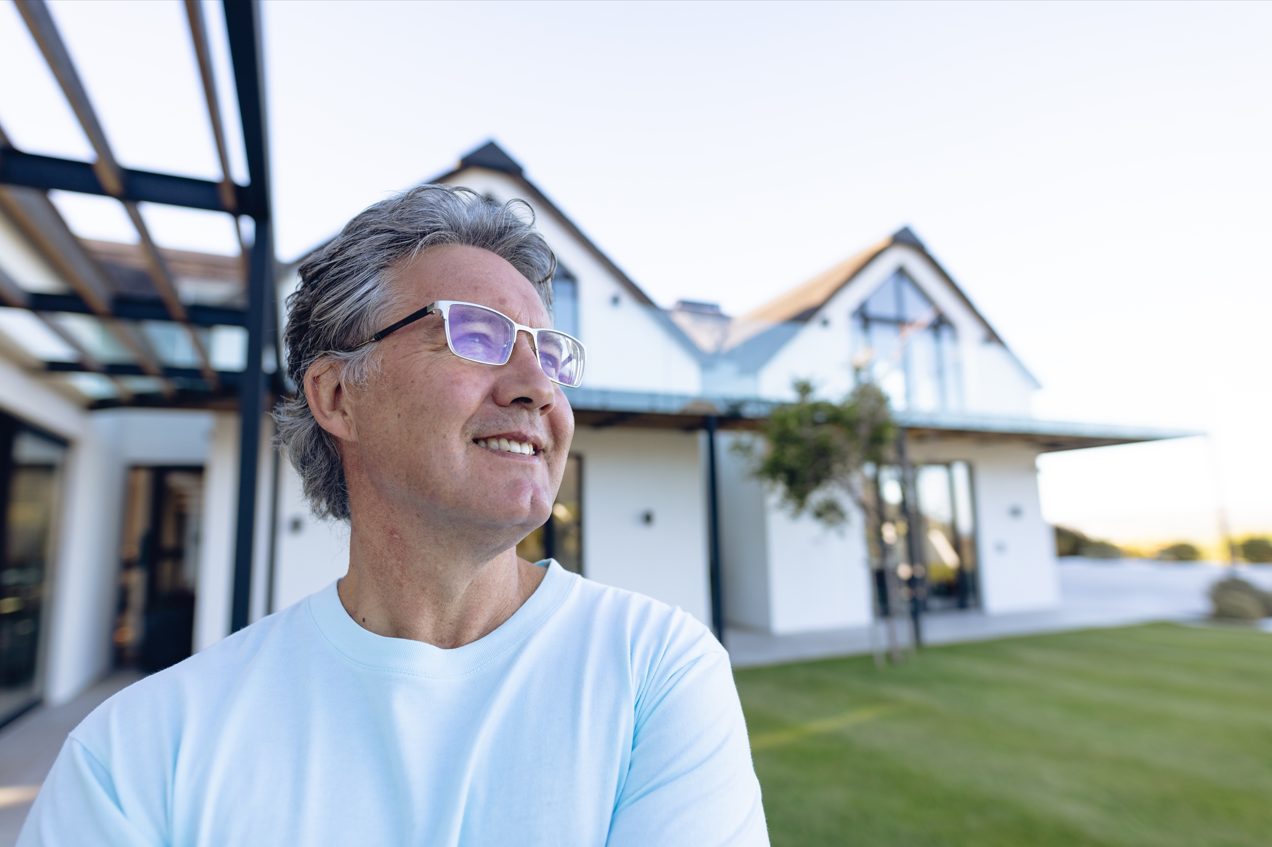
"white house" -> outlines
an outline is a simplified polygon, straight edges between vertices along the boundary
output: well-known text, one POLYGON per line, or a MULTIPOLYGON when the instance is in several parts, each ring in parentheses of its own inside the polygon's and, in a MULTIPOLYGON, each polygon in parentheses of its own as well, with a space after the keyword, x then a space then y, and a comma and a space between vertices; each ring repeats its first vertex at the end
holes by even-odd
MULTIPOLYGON (((502 199, 525 198, 559 261, 555 318, 589 348, 585 387, 569 391, 578 426, 567 477, 550 523, 522 544, 525 556, 551 555, 592 579, 644 593, 682 607, 705 622, 778 635, 866 625, 878 611, 874 574, 884 561, 925 580, 931 611, 994 613, 1046 607, 1058 601, 1053 544, 1039 507, 1034 459, 1041 452, 1147 440, 1169 434, 1037 421, 1028 415, 1035 381, 914 235, 905 229, 748 314, 731 320, 709 304, 683 303, 662 310, 523 174, 522 168, 492 142, 437 179, 502 199), (870 369, 893 398, 905 435, 896 463, 879 468, 877 490, 884 519, 869 527, 860 517, 839 533, 784 513, 727 447, 806 377, 831 397, 851 388, 854 364, 870 369)), ((72 234, 43 190, 0 185, 0 488, 6 556, 0 563, 0 723, 37 700, 65 701, 120 661, 156 668, 227 636, 231 627, 241 426, 237 388, 247 363, 243 273, 237 259, 158 250, 187 320, 166 320, 154 258, 143 246, 86 242, 72 234)), ((269 421, 261 425, 249 617, 255 620, 339 578, 347 562, 347 530, 309 516, 294 471, 268 449, 269 421)), ((281 270, 279 295, 295 284, 294 268, 281 270)))

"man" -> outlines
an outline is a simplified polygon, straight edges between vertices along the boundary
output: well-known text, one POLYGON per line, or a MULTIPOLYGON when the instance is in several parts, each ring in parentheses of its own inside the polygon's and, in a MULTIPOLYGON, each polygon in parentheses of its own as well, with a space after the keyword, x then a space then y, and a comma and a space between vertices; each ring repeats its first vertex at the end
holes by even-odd
POLYGON ((315 512, 351 524, 348 575, 321 592, 114 696, 71 733, 27 820, 19 845, 643 845, 767 845, 760 792, 726 653, 705 628, 686 614, 643 597, 591 583, 551 563, 519 560, 514 546, 549 517, 573 436, 573 416, 560 386, 579 383, 585 354, 578 341, 549 329, 554 257, 514 202, 503 207, 463 189, 426 185, 369 208, 302 266, 286 334, 289 373, 300 390, 278 413, 279 434, 315 512))

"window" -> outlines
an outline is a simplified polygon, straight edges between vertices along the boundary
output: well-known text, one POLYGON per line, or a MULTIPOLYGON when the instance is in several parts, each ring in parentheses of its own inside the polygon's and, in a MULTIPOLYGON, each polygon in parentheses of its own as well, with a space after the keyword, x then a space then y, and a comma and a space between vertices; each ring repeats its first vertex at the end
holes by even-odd
POLYGON ((870 296, 855 315, 858 328, 855 362, 866 371, 889 396, 895 409, 929 411, 957 409, 961 406, 957 340, 953 326, 904 271, 898 270, 870 296))
POLYGON ((67 447, 63 443, 29 429, 10 417, 0 414, 0 513, 5 519, 1 522, 0 563, 0 725, 39 699, 38 660, 43 627, 46 588, 60 498, 59 491, 67 447))
POLYGON ((581 495, 581 458, 572 453, 568 458, 561 486, 552 510, 552 514, 547 523, 536 529, 517 546, 517 555, 534 563, 546 558, 556 559, 564 569, 576 573, 583 574, 581 538, 582 534, 581 495))
POLYGON ((915 465, 913 485, 916 503, 906 502, 901 468, 895 464, 878 467, 874 483, 865 493, 871 506, 871 525, 867 534, 869 551, 876 578, 878 609, 883 610, 880 575, 885 566, 894 567, 903 581, 913 575, 918 578, 925 607, 931 609, 975 607, 979 604, 971 473, 967 462, 953 462, 949 464, 915 465), (920 560, 916 569, 911 560, 906 511, 918 522, 920 560))
POLYGON ((578 304, 577 279, 564 267, 558 263, 553 281, 553 298, 554 328, 581 340, 578 324, 578 304))

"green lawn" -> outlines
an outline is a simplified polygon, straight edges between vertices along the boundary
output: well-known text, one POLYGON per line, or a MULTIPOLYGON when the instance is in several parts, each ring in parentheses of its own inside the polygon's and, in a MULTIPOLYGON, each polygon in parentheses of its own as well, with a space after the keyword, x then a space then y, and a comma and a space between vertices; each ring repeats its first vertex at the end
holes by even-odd
POLYGON ((906 665, 877 670, 870 656, 737 671, 773 845, 977 845, 1142 845, 1146 847, 1272 844, 1272 635, 1253 631, 1190 628, 1165 624, 1021 638, 927 649, 906 665))

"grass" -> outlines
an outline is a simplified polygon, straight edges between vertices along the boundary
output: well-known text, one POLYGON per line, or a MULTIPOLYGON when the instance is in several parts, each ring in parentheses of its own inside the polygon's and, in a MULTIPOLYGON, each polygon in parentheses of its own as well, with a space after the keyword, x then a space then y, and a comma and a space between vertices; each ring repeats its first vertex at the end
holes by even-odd
POLYGON ((774 847, 832 845, 1013 845, 1187 846, 1272 844, 1272 635, 1253 631, 1191 628, 1167 624, 1058 634, 928 649, 906 665, 876 670, 870 656, 736 671, 774 847))

